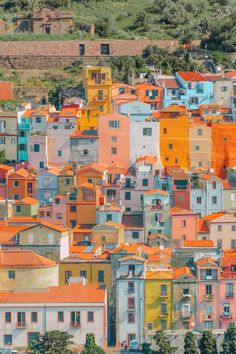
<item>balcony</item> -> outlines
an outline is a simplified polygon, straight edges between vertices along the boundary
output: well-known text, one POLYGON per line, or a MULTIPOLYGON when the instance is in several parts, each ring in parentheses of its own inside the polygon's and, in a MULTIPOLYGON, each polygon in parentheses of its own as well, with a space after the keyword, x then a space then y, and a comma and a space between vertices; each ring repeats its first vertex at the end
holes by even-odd
POLYGON ((16 328, 26 328, 26 322, 24 321, 20 321, 22 322, 17 322, 16 324, 16 328))
POLYGON ((129 312, 135 312, 136 310, 135 306, 129 306, 127 310, 129 312))
POLYGON ((224 312, 222 316, 223 316, 223 318, 227 319, 231 319, 232 318, 232 314, 227 312, 224 312))
POLYGON ((232 293, 227 293, 226 296, 226 298, 234 298, 234 294, 232 293))
POLYGON ((205 301, 209 301, 210 302, 214 300, 214 295, 210 294, 206 294, 206 296, 205 294, 203 298, 204 300, 205 301))
POLYGON ((182 311, 181 318, 184 319, 189 319, 191 316, 190 312, 183 313, 182 311))
POLYGON ((122 186, 123 189, 134 189, 135 187, 135 183, 133 182, 129 184, 123 183, 122 186))
POLYGON ((206 321, 213 321, 214 320, 214 316, 212 314, 208 314, 208 316, 206 313, 203 320, 206 321))
POLYGON ((80 322, 79 322, 74 321, 70 322, 70 328, 80 328, 81 326, 80 322))
POLYGON ((190 300, 191 298, 191 294, 183 294, 183 300, 190 300))

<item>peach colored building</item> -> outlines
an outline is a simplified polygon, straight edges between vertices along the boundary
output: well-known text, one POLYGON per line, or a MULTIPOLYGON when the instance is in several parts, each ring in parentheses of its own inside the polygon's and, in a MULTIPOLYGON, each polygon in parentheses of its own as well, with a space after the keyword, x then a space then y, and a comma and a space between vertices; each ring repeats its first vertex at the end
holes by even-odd
POLYGON ((100 115, 98 122, 98 133, 99 137, 98 152, 98 159, 99 163, 110 165, 116 163, 125 167, 129 167, 130 161, 130 121, 128 116, 123 115, 116 113, 112 113, 114 114, 100 115))
POLYGON ((197 318, 197 327, 199 330, 210 329, 220 329, 220 291, 219 282, 220 272, 220 268, 217 262, 213 259, 209 257, 206 257, 201 259, 197 260, 196 264, 197 270, 197 301, 198 305, 197 318))
POLYGON ((66 226, 66 209, 67 197, 62 195, 58 195, 53 198, 52 205, 45 206, 38 209, 38 217, 56 225, 66 226))
POLYGON ((29 172, 23 168, 13 172, 8 175, 8 198, 11 199, 20 200, 25 198, 26 197, 30 197, 35 198, 36 196, 36 176, 32 173, 29 172))
POLYGON ((0 195, 2 198, 6 198, 7 194, 7 177, 9 173, 14 171, 13 167, 11 166, 4 165, 0 165, 0 195))
POLYGON ((188 210, 179 208, 178 206, 171 208, 172 231, 172 245, 174 246, 181 247, 183 243, 183 241, 190 240, 196 240, 197 238, 197 229, 198 215, 197 213, 193 213, 188 210))

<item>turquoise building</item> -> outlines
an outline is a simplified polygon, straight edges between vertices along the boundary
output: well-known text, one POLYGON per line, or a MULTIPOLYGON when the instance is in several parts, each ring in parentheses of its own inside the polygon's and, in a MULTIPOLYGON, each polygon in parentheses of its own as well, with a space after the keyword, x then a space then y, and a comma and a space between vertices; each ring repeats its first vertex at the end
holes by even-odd
POLYGON ((18 162, 28 161, 28 137, 30 133, 30 128, 29 117, 21 116, 20 116, 18 120, 18 162))

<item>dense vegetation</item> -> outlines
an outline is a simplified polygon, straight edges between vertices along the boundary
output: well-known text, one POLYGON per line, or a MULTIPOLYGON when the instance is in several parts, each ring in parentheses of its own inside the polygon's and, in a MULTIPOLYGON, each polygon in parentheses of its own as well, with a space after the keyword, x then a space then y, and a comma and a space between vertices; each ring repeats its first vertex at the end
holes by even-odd
MULTIPOLYGON (((195 39, 201 39, 203 47, 207 46, 209 50, 221 50, 229 52, 236 51, 236 0, 230 0, 132 0, 22 0, 2 0, 0 6, 1 17, 7 19, 13 18, 17 12, 25 12, 34 10, 38 8, 43 4, 47 3, 64 9, 74 11, 77 24, 96 24, 96 35, 92 36, 79 29, 68 35, 62 36, 58 39, 69 38, 82 38, 87 37, 94 38, 98 37, 121 38, 128 38, 147 37, 153 39, 177 38, 181 41, 185 43, 195 39)), ((17 35, 13 35, 11 39, 16 39, 17 35)), ((40 37, 35 36, 36 40, 40 37)), ((4 39, 2 35, 0 39, 4 39)))

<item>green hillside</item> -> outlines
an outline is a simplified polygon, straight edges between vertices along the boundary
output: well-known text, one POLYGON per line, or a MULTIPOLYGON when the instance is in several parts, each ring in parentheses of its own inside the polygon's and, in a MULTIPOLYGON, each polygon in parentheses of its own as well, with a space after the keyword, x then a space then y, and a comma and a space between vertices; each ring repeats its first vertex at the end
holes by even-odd
POLYGON ((61 36, 56 36, 20 34, 12 34, 2 35, 0 39, 5 40, 22 38, 27 40, 32 39, 62 39, 87 38, 91 39, 98 38, 133 38, 146 37, 152 39, 160 39, 175 38, 185 43, 195 39, 200 39, 203 46, 207 45, 210 50, 221 50, 229 52, 236 51, 236 0, 115 0, 15 0, 2 0, 0 3, 0 16, 10 23, 16 14, 29 12, 38 8, 43 4, 47 3, 73 12, 75 16, 76 29, 72 33, 61 36), (96 34, 92 36, 84 31, 80 29, 81 24, 96 24, 96 34))

